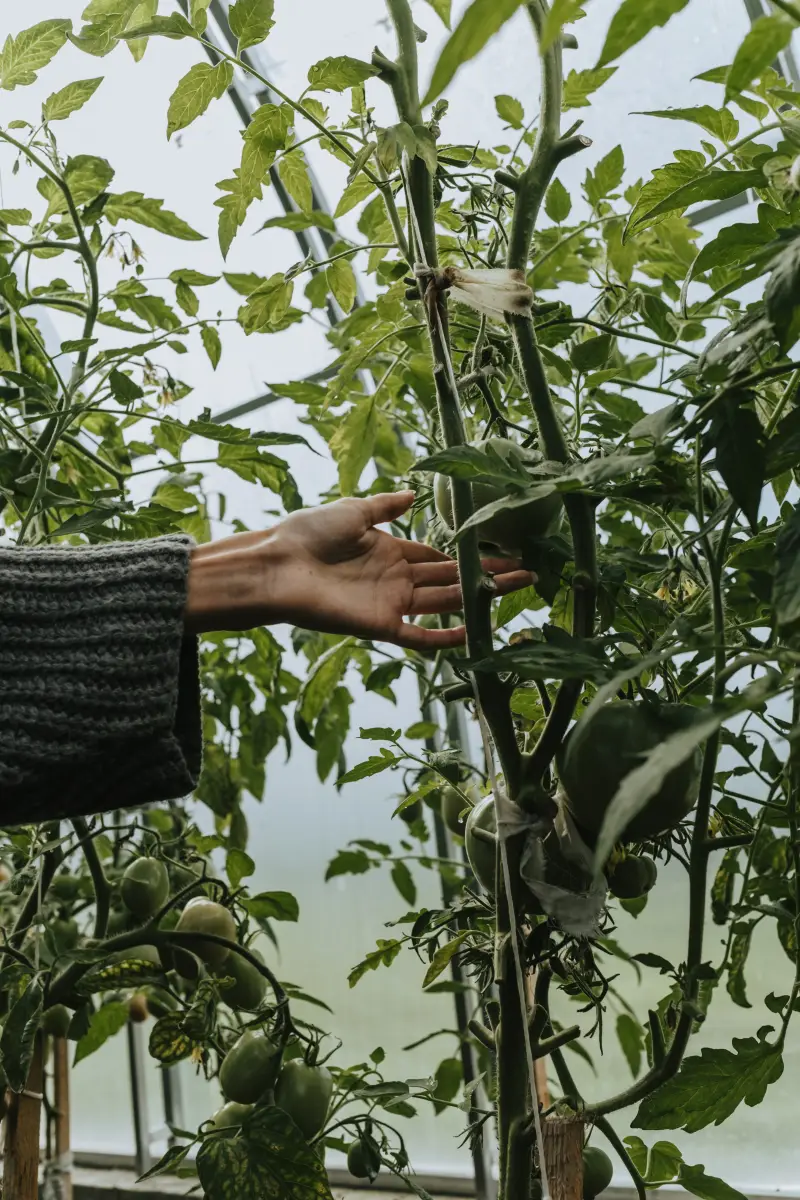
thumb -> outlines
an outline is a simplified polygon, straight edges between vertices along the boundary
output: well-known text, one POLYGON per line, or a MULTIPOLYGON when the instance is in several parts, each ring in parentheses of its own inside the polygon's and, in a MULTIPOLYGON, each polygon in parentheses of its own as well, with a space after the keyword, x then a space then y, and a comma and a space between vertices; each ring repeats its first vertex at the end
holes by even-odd
POLYGON ((409 490, 393 493, 382 493, 369 498, 367 502, 371 523, 375 525, 396 519, 405 513, 411 506, 415 498, 415 493, 409 490))

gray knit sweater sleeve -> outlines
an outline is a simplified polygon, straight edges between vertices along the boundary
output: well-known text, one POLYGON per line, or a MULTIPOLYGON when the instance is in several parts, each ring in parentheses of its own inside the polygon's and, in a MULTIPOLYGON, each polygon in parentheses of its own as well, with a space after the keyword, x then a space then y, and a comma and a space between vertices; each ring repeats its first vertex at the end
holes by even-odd
POLYGON ((201 730, 197 639, 184 635, 183 620, 192 539, 179 535, 136 542, 83 547, 0 548, 0 827, 135 806, 185 795, 197 784, 201 761, 201 730))

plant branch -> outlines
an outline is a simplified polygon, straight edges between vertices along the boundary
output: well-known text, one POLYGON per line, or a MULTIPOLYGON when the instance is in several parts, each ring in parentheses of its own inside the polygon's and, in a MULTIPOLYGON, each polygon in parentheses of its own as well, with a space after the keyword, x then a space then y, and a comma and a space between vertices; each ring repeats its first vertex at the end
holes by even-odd
POLYGON ((596 1118, 595 1125, 604 1135, 618 1155, 629 1174, 638 1194, 639 1200, 646 1200, 647 1194, 645 1181, 637 1169, 623 1143, 607 1119, 601 1116, 596 1118))
POLYGON ((80 840, 80 844, 92 877, 95 893, 96 910, 95 914, 94 937, 100 941, 106 936, 110 909, 111 889, 104 873, 93 837, 84 818, 74 818, 71 823, 80 840))

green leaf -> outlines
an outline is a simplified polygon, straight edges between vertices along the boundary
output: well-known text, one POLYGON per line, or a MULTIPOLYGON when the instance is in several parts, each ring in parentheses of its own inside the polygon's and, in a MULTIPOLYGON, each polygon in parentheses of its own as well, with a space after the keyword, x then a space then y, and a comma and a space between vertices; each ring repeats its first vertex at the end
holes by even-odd
POLYGON ((616 1028, 617 1036, 634 1080, 638 1077, 643 1055, 644 1041, 644 1032, 639 1022, 627 1013, 621 1013, 617 1019, 616 1028))
POLYGON ((672 17, 686 8, 689 0, 624 0, 612 19, 612 21, 597 65, 601 67, 619 57, 645 37, 653 28, 666 25, 672 17))
POLYGON ((720 1179, 706 1174, 703 1165, 692 1166, 681 1162, 679 1167, 678 1182, 684 1190, 698 1197, 702 1200, 746 1200, 743 1194, 720 1179))
POLYGON ((430 1093, 433 1100, 434 1110, 437 1114, 441 1113, 457 1096, 464 1079, 461 1058, 448 1058, 440 1062, 436 1070, 435 1081, 435 1086, 430 1093))
POLYGON ((164 1065, 171 1065, 188 1057, 192 1054, 195 1044, 183 1028, 184 1013, 167 1013, 157 1020, 151 1031, 148 1048, 150 1056, 164 1065))
POLYGON ((274 24, 274 0, 237 0, 227 11, 230 29, 238 39, 238 53, 265 40, 274 24))
POLYGON ((298 711, 309 727, 313 724, 343 678, 351 659, 353 651, 353 639, 346 639, 335 645, 316 660, 311 670, 298 699, 298 711))
POLYGON ((0 1035, 0 1057, 10 1090, 20 1094, 26 1086, 42 1012, 43 991, 38 979, 30 979, 22 994, 13 1004, 0 1035))
POLYGON ((374 865, 373 861, 363 849, 352 850, 346 849, 338 852, 329 864, 325 874, 326 882, 333 878, 344 875, 359 875, 368 872, 374 865))
POLYGON ((755 21, 738 50, 726 79, 726 101, 749 88, 750 84, 772 66, 778 56, 790 43, 795 23, 784 15, 761 16, 755 21))
POLYGON ((376 186, 365 174, 359 174, 346 187, 339 200, 334 213, 335 218, 340 217, 350 211, 375 191, 376 186))
POLYGON ((285 891, 260 892, 241 901, 250 914, 258 920, 271 921, 297 922, 299 918, 299 904, 293 894, 285 891))
POLYGON ((87 996, 96 993, 126 987, 136 987, 163 977, 163 972, 159 965, 150 960, 138 956, 137 949, 133 948, 129 953, 130 957, 112 960, 104 963, 100 963, 84 974, 78 984, 78 992, 87 996))
POLYGON ((81 1037, 76 1046, 73 1067, 96 1051, 127 1024, 129 1017, 128 1006, 122 1002, 108 1002, 90 1016, 88 1031, 81 1037))
POLYGON ((591 106, 589 97, 600 88, 615 74, 617 67, 607 68, 597 67, 581 71, 571 70, 564 82, 562 105, 562 111, 568 111, 572 109, 591 106))
POLYGON ((305 211, 311 208, 313 201, 312 187, 304 154, 302 150, 290 150, 281 157, 278 168, 280 177, 290 195, 295 201, 300 209, 305 211))
POLYGON ((347 258, 342 257, 329 264, 326 271, 326 278, 329 289, 345 314, 351 312, 357 293, 357 285, 355 275, 350 262, 347 258))
POLYGON ((495 106, 499 118, 514 129, 521 129, 524 124, 524 108, 519 100, 509 95, 501 94, 495 96, 495 106))
POLYGON ((280 325, 291 303, 294 283, 285 279, 282 273, 276 273, 257 287, 248 297, 247 303, 239 309, 238 319, 245 333, 249 335, 255 332, 268 332, 280 325))
POLYGON ((784 635, 794 634, 800 624, 800 505, 798 505, 789 519, 780 530, 776 539, 775 554, 776 559, 772 595, 772 602, 775 620, 779 631, 784 635))
POLYGON ((213 369, 215 370, 218 365, 221 357, 222 347, 220 336, 215 326, 209 325, 204 325, 201 330, 201 341, 211 363, 213 369))
POLYGON ((367 760, 359 764, 338 779, 337 786, 361 780, 381 772, 392 767, 403 759, 391 754, 372 756, 367 760))
POLYGON ((739 404, 725 403, 720 406, 712 427, 712 436, 716 451, 715 464, 738 507, 742 510, 754 532, 758 522, 758 514, 766 470, 766 454, 763 429, 754 409, 739 404))
POLYGON ((378 69, 371 64, 345 55, 325 58, 310 67, 307 78, 310 89, 324 91, 328 90, 340 92, 357 86, 378 73, 378 69))
POLYGON ((378 939, 376 943, 378 949, 367 955, 365 959, 352 970, 348 977, 349 987, 354 987, 368 972, 377 970, 382 966, 390 967, 400 953, 403 947, 403 942, 393 939, 389 940, 378 939))
POLYGON ((281 1109, 273 1105, 256 1107, 245 1119, 239 1136, 234 1139, 215 1137, 204 1140, 196 1159, 198 1176, 207 1200, 242 1200, 246 1197, 290 1197, 294 1200, 332 1200, 323 1161, 316 1148, 310 1146, 291 1118, 281 1109))
MULTIPOLYGON (((114 177, 114 170, 105 159, 89 155, 79 155, 68 159, 63 172, 64 181, 68 184, 75 204, 79 207, 91 203, 103 192, 114 177)), ((67 201, 61 189, 52 179, 45 177, 38 182, 37 190, 48 202, 45 219, 68 212, 67 201)))
POLYGON ((194 65, 180 81, 170 98, 168 110, 167 133, 168 139, 177 131, 187 127, 196 119, 205 112, 212 100, 225 94, 233 79, 233 67, 228 61, 222 61, 214 66, 203 62, 194 65))
POLYGON ((456 953, 461 949, 467 938, 471 936, 471 930, 464 930, 454 938, 437 949, 423 979, 423 988, 427 988, 432 983, 447 969, 456 953))
POLYGON ((572 209, 572 201, 569 193, 560 179, 555 178, 547 190, 545 201, 545 212, 550 219, 559 224, 566 220, 572 209))
POLYGON ((691 166, 681 163, 671 163, 655 172, 653 178, 642 190, 628 220, 626 236, 638 232, 655 223, 653 219, 671 212, 683 211, 694 203, 731 198, 748 190, 765 186, 763 172, 759 169, 729 171, 717 168, 706 170, 698 174, 691 166))
POLYGON ((719 266, 729 266, 747 262, 755 251, 771 242, 774 236, 769 228, 759 224, 735 223, 720 230, 716 237, 703 245, 692 267, 692 275, 696 276, 719 266))
POLYGON ((26 225, 30 223, 32 216, 30 210, 18 208, 0 208, 0 225, 9 226, 26 225))
POLYGON ((196 316, 199 309, 199 300, 196 294, 190 286, 181 280, 176 286, 176 301, 182 310, 190 316, 196 316))
POLYGON ((330 441, 329 446, 338 467, 340 490, 343 496, 351 496, 358 486, 362 474, 373 455, 378 425, 378 412, 375 395, 365 397, 354 404, 346 415, 339 423, 330 441))
POLYGON ((320 228, 331 232, 335 230, 335 222, 329 213, 319 210, 313 210, 309 212, 290 212, 268 219, 260 228, 265 229, 276 227, 296 231, 301 231, 311 228, 320 228))
POLYGON ((103 76, 72 82, 48 97, 42 108, 42 119, 48 121, 63 120, 82 107, 91 97, 103 81, 103 76))
POLYGON ((36 80, 36 72, 48 64, 65 43, 72 27, 71 20, 55 19, 40 22, 22 31, 15 37, 8 35, 0 56, 0 88, 13 91, 15 87, 33 84, 36 80))
POLYGON ((195 30, 202 35, 205 31, 207 27, 208 15, 208 10, 211 0, 190 0, 189 13, 190 22, 195 30))
POLYGON ((452 0, 426 0, 449 30, 451 27, 451 8, 452 0))
MULTIPOLYGON (((122 193, 109 195, 103 209, 103 214, 113 225, 122 220, 129 220, 180 240, 189 241, 205 240, 204 235, 196 231, 181 218, 172 212, 163 208, 164 201, 145 197, 141 192, 129 191, 122 193)), ((193 282, 187 277, 185 282, 193 282)))
POLYGON ((524 611, 529 609, 536 610, 543 607, 544 603, 536 592, 533 586, 522 588, 508 594, 502 598, 498 607, 495 622, 495 628, 499 630, 512 621, 524 611))
POLYGON ((107 377, 107 381, 115 398, 123 404, 127 404, 142 398, 144 394, 143 390, 128 376, 114 368, 107 377))
POLYGON ((416 904, 417 894, 417 889, 410 871, 405 862, 397 860, 394 864, 391 871, 391 878, 403 900, 412 907, 416 904))
POLYGON ((729 956, 728 969, 727 991, 734 1003, 743 1008, 751 1008, 746 992, 745 968, 750 949, 754 924, 741 922, 736 925, 729 956))
POLYGON ((141 25, 127 29, 119 35, 126 40, 145 38, 151 36, 164 36, 173 40, 179 40, 186 37, 196 39, 197 35, 195 30, 182 14, 174 12, 167 16, 157 16, 141 25))
POLYGON ((680 108, 661 110, 645 111, 642 115, 665 119, 689 122, 698 125, 706 130, 723 142, 729 142, 736 138, 739 127, 738 123, 731 113, 725 108, 718 110, 707 105, 690 108, 680 108))
MULTIPOLYGON (((779 691, 783 681, 777 673, 768 672, 743 689, 738 695, 731 695, 696 712, 693 724, 672 734, 648 755, 644 763, 626 775, 605 814, 595 853, 595 861, 598 869, 603 865, 624 829, 658 791, 668 773, 691 756, 697 749, 731 717, 755 707, 779 691)), ((583 720, 591 719, 591 709, 584 714, 583 720)))
POLYGON ((617 189, 622 182, 625 168, 624 154, 621 146, 617 146, 608 153, 597 165, 594 172, 587 172, 585 183, 585 189, 588 200, 595 207, 617 189))
POLYGON ((668 1081, 642 1102, 633 1122, 634 1127, 643 1129, 682 1128, 691 1134, 712 1124, 720 1125, 744 1102, 749 1108, 761 1103, 769 1085, 781 1077, 783 1070, 783 1059, 780 1049, 756 1038, 733 1039, 733 1050, 704 1048, 700 1055, 685 1059, 677 1075, 668 1081))
POLYGON ((165 1174, 174 1174, 192 1148, 192 1143, 183 1146, 174 1145, 169 1148, 153 1167, 148 1170, 136 1180, 137 1184, 143 1181, 165 1174))
POLYGON ((792 230, 781 230, 779 234, 781 249, 775 261, 764 295, 767 315, 774 328, 782 349, 787 351, 797 338, 795 316, 800 300, 800 234, 792 230))
POLYGON ((283 148, 294 117, 288 105, 264 104, 257 110, 245 131, 241 163, 231 179, 221 181, 217 186, 226 194, 216 200, 214 204, 222 210, 219 220, 219 242, 225 257, 235 234, 244 221, 249 205, 262 196, 262 186, 278 151, 283 148))
POLYGON ((435 65, 432 79, 423 103, 427 105, 437 98, 451 81, 460 67, 480 52, 489 40, 515 13, 523 0, 473 0, 444 47, 435 65))
POLYGON ((231 886, 235 889, 239 887, 243 879, 252 875, 255 871, 255 862, 248 854, 240 849, 235 848, 228 851, 226 859, 226 870, 231 886))
MULTIPOLYGON (((137 28, 152 21, 157 14, 158 0, 142 0, 139 4, 135 7, 127 24, 132 28, 137 28)), ((139 62, 145 53, 149 40, 144 36, 127 40, 127 46, 135 62, 139 62)))

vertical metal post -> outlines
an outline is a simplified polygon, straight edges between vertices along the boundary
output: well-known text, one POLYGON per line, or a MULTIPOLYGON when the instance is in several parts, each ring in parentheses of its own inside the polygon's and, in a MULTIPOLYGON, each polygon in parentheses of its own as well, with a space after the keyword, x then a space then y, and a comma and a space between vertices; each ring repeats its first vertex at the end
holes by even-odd
POLYGON ((135 1148, 135 1162, 137 1174, 142 1175, 154 1164, 150 1148, 150 1127, 148 1116, 146 1081, 146 1056, 143 1041, 143 1031, 140 1025, 129 1022, 127 1026, 127 1033, 135 1148))
POLYGON ((175 1128, 184 1128, 181 1078, 180 1073, 180 1067, 176 1066, 162 1069, 161 1074, 162 1093, 164 1106, 165 1121, 168 1128, 168 1143, 170 1147, 175 1144, 176 1138, 172 1131, 175 1128))

